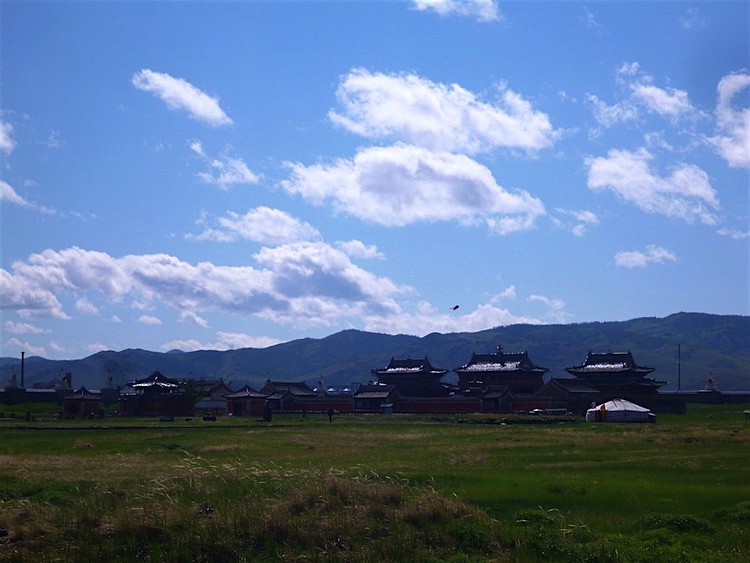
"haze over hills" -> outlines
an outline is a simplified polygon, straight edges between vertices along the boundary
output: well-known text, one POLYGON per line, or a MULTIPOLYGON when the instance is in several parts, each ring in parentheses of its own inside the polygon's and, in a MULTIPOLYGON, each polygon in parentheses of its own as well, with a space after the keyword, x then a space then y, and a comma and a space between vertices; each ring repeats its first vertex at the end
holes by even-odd
MULTIPOLYGON (((677 313, 664 318, 640 318, 619 322, 599 322, 559 325, 510 325, 473 333, 430 334, 424 337, 371 333, 355 330, 345 330, 321 339, 305 338, 260 349, 250 348, 234 350, 181 352, 175 349, 165 353, 134 349, 100 352, 83 359, 60 361, 27 356, 25 363, 25 385, 30 388, 35 382, 49 381, 65 372, 72 372, 74 387, 101 388, 109 375, 118 386, 158 370, 171 378, 224 379, 236 388, 247 383, 258 389, 265 379, 304 381, 313 384, 322 379, 328 385, 341 385, 372 380, 371 369, 384 367, 391 358, 419 358, 427 356, 434 366, 451 370, 466 363, 473 353, 493 352, 499 344, 508 352, 527 350, 534 363, 551 369, 547 376, 566 377, 565 368, 581 364, 589 351, 632 351, 637 364, 656 367, 653 378, 669 382, 663 390, 678 390, 678 344, 680 349, 680 389, 687 390, 703 388, 709 376, 713 376, 721 391, 750 390, 750 316, 677 313)), ((4 384, 13 369, 20 375, 20 358, 1 358, 0 363, 0 384, 4 384)))

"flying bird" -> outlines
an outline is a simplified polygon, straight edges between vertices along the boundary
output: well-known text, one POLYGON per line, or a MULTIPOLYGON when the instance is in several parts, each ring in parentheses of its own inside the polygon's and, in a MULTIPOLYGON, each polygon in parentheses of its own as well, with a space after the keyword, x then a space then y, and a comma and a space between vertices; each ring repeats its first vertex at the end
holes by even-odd
POLYGON ((451 307, 451 310, 456 311, 458 308, 459 310, 459 305, 453 305, 455 306, 451 307))

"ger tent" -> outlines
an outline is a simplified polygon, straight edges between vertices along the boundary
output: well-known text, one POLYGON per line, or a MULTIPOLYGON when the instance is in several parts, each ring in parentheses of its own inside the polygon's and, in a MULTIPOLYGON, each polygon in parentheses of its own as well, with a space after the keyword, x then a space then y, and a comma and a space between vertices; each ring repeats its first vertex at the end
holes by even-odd
POLYGON ((586 415, 587 422, 656 422, 656 416, 648 409, 624 399, 614 399, 602 404, 588 409, 586 415))

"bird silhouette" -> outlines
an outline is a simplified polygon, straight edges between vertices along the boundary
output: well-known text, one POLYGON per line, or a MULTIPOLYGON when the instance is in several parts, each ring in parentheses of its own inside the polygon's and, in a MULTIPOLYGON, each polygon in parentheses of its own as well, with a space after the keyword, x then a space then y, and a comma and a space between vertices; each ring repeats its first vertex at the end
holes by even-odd
POLYGON ((453 305, 455 306, 451 307, 451 310, 456 311, 458 308, 459 310, 459 305, 453 305))

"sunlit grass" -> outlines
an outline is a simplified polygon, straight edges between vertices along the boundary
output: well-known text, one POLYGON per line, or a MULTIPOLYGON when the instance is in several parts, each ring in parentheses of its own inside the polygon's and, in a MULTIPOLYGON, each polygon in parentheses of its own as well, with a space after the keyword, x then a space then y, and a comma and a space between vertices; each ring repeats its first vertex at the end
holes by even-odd
POLYGON ((152 420, 52 421, 31 425, 3 423, 0 429, 0 561, 88 560, 230 561, 283 559, 298 561, 571 560, 677 561, 684 560, 731 561, 750 559, 750 486, 747 481, 750 444, 750 428, 737 405, 704 407, 683 417, 666 417, 654 425, 601 425, 582 423, 541 426, 464 424, 450 418, 337 416, 331 425, 324 416, 275 416, 271 424, 229 417, 210 424, 195 420, 161 424, 152 420))

